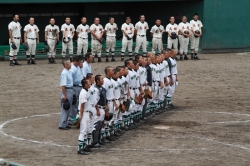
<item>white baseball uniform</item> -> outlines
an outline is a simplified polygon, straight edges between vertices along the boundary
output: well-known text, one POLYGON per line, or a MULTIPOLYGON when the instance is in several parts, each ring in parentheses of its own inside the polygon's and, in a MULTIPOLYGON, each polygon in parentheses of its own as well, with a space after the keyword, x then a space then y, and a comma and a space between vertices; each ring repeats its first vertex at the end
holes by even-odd
MULTIPOLYGON (((178 38, 174 39, 172 39, 168 34, 168 42, 167 47, 170 49, 172 49, 172 46, 177 52, 178 42, 178 38)), ((174 23, 174 24, 169 23, 166 28, 166 32, 168 33, 168 31, 171 35, 172 32, 175 32, 177 36, 178 34, 178 25, 174 23)))
MULTIPOLYGON (((164 86, 164 79, 166 76, 165 77, 165 72, 163 63, 160 63, 157 65, 159 70, 159 75, 160 81, 164 86)), ((158 99, 162 101, 164 100, 164 96, 165 92, 164 88, 159 88, 159 94, 158 99)))
POLYGON ((73 55, 73 33, 75 32, 75 28, 73 24, 68 24, 64 23, 61 27, 62 35, 62 37, 70 38, 70 41, 67 43, 62 42, 62 56, 65 56, 66 55, 66 51, 68 48, 69 55, 73 55), (65 31, 65 35, 64 37, 64 33, 65 31))
POLYGON ((174 84, 171 86, 171 90, 169 92, 167 96, 168 97, 172 98, 173 95, 175 91, 176 87, 176 75, 178 74, 177 69, 177 64, 175 59, 170 57, 169 60, 170 58, 171 64, 171 72, 174 84))
POLYGON ((184 33, 186 31, 188 31, 189 33, 190 29, 190 24, 187 22, 183 23, 185 22, 181 22, 178 26, 179 34, 180 50, 181 51, 179 51, 182 56, 183 52, 186 53, 187 53, 188 49, 189 39, 189 37, 185 37, 180 31, 182 31, 184 33))
POLYGON ((117 24, 115 23, 112 24, 108 23, 107 23, 105 27, 106 35, 107 36, 106 41, 106 54, 108 54, 111 49, 112 54, 113 52, 112 56, 113 55, 115 51, 116 41, 116 30, 118 30, 117 24))
POLYGON ((152 96, 153 100, 152 98, 153 102, 155 102, 156 104, 159 90, 159 81, 160 81, 158 68, 156 64, 150 64, 150 65, 152 72, 152 82, 153 80, 152 87, 153 98, 152 96))
POLYGON ((84 102, 84 106, 82 118, 80 124, 80 132, 78 140, 83 141, 87 139, 87 136, 89 132, 90 118, 90 107, 91 107, 89 102, 88 100, 89 96, 88 92, 84 89, 82 89, 79 96, 79 103, 78 110, 80 110, 82 102, 83 104, 84 102))
MULTIPOLYGON (((199 48, 199 43, 200 37, 195 37, 193 33, 190 35, 191 49, 191 50, 195 50, 195 52, 197 52, 199 48)), ((196 20, 192 20, 191 19, 190 24, 191 29, 193 32, 197 30, 201 31, 201 29, 203 26, 202 22, 200 20, 194 21, 196 20)))
MULTIPOLYGON (((145 67, 141 66, 140 66, 138 71, 139 73, 139 81, 143 91, 144 90, 148 87, 146 87, 147 81, 147 71, 145 67)), ((143 100, 140 106, 142 106, 139 108, 141 112, 143 107, 144 103, 145 105, 145 100, 143 97, 143 100)))
POLYGON ((122 46, 121 52, 121 56, 125 56, 124 55, 126 51, 127 46, 128 48, 128 53, 131 57, 132 55, 132 50, 133 40, 134 30, 134 26, 131 22, 130 24, 124 23, 121 28, 121 30, 127 34, 130 39, 129 41, 127 37, 125 34, 125 33, 123 33, 122 46))
MULTIPOLYGON (((121 90, 118 80, 112 79, 110 80, 113 82, 114 88, 113 95, 114 93, 114 101, 115 101, 117 106, 119 107, 120 106, 120 102, 121 90)), ((118 120, 117 119, 119 113, 119 109, 116 110, 115 105, 114 108, 114 113, 113 117, 111 121, 114 121, 115 125, 116 124, 118 120)))
POLYGON ((36 35, 39 31, 38 27, 34 24, 33 25, 29 24, 27 24, 24 29, 25 33, 26 31, 26 35, 27 39, 26 40, 29 48, 26 52, 26 55, 35 55, 36 49, 36 42, 37 38, 36 35))
POLYGON ((147 42, 146 33, 149 28, 147 22, 144 21, 143 23, 140 21, 136 23, 135 28, 137 31, 136 43, 135 54, 138 54, 140 47, 142 46, 143 51, 143 55, 146 55, 147 49, 147 42))
MULTIPOLYGON (((92 42, 91 41, 92 47, 92 54, 95 55, 97 54, 98 57, 101 57, 102 44, 91 34, 92 42)), ((100 35, 104 30, 102 25, 101 24, 95 25, 97 24, 92 24, 90 28, 90 31, 94 31, 95 35, 100 36, 100 35)))
POLYGON ((49 48, 48 56, 55 56, 56 54, 56 49, 57 39, 57 35, 60 31, 58 26, 56 25, 52 25, 50 24, 46 26, 45 31, 46 33, 47 31, 47 44, 49 48))
POLYGON ((21 32, 21 28, 22 28, 19 22, 15 22, 13 21, 9 23, 8 28, 8 29, 12 31, 12 35, 13 41, 15 44, 17 48, 18 49, 13 49, 11 46, 10 40, 9 38, 10 49, 9 56, 11 57, 16 56, 19 50, 20 44, 21 32))
POLYGON ((85 24, 81 24, 77 26, 76 32, 78 32, 77 47, 77 55, 81 55, 82 50, 83 50, 83 54, 85 57, 86 52, 87 54, 88 46, 88 33, 90 33, 90 30, 89 25, 85 24))
POLYGON ((90 104, 90 110, 92 114, 92 119, 90 120, 89 131, 90 132, 92 132, 94 128, 95 120, 97 115, 96 114, 96 107, 95 107, 98 101, 97 98, 97 93, 99 90, 92 84, 90 88, 88 90, 88 96, 89 96, 88 100, 90 104))
POLYGON ((114 107, 113 103, 114 95, 113 90, 114 92, 114 85, 112 81, 110 81, 112 80, 108 78, 104 78, 104 82, 103 86, 106 90, 106 99, 108 100, 109 112, 109 113, 113 113, 114 112, 113 107, 114 107))
MULTIPOLYGON (((163 62, 163 64, 165 72, 163 73, 165 73, 165 77, 170 84, 170 74, 171 76, 170 70, 171 66, 168 65, 170 65, 168 61, 170 59, 165 59, 163 62)), ((169 90, 170 92, 171 87, 169 84, 168 86, 164 86, 164 92, 165 90, 164 94, 166 95, 169 90)))
POLYGON ((153 34, 152 45, 152 53, 153 51, 154 55, 157 48, 160 53, 163 49, 162 35, 165 30, 163 26, 162 25, 156 26, 158 25, 154 25, 151 29, 151 31, 149 31, 153 34))

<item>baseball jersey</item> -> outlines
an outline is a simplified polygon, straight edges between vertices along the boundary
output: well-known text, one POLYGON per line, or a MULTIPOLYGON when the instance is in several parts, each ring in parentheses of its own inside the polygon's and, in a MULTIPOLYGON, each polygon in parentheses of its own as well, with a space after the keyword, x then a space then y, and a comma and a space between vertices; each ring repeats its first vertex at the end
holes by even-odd
POLYGON ((89 25, 85 24, 81 24, 77 26, 76 32, 78 32, 78 37, 85 38, 85 39, 88 38, 88 33, 90 33, 90 30, 89 25))
POLYGON ((98 102, 97 98, 98 100, 97 95, 98 90, 99 89, 95 88, 96 87, 92 84, 90 88, 88 90, 88 96, 89 96, 88 100, 90 104, 95 106, 97 103, 98 102))
MULTIPOLYGON (((97 24, 92 24, 90 28, 91 31, 95 31, 94 32, 97 36, 101 36, 100 35, 104 30, 102 25, 101 24, 95 25, 97 24)), ((97 39, 92 35, 91 33, 91 38, 93 39, 97 39)))
POLYGON ((122 81, 123 91, 125 95, 128 93, 128 80, 129 82, 128 78, 130 77, 126 76, 127 77, 123 76, 122 77, 122 81))
POLYGON ((137 29, 137 34, 140 35, 146 35, 146 32, 149 28, 147 22, 144 21, 143 23, 140 21, 136 23, 135 26, 136 31, 137 29))
POLYGON ((60 86, 71 87, 73 87, 73 80, 72 75, 70 71, 64 68, 60 76, 60 86))
POLYGON ((73 35, 72 34, 75 30, 75 28, 73 24, 68 24, 64 23, 61 27, 61 31, 63 32, 63 37, 65 37, 66 36, 67 37, 73 38, 73 35), (66 34, 65 35, 65 36, 64 35, 64 30, 66 34))
POLYGON ((15 22, 13 21, 9 23, 8 28, 8 29, 12 31, 12 37, 21 37, 21 28, 22 28, 19 22, 15 22))
POLYGON ((170 32, 169 33, 175 32, 177 35, 178 31, 178 25, 174 23, 174 24, 169 23, 166 28, 166 32, 170 32))
POLYGON ((154 64, 150 64, 150 66, 152 70, 152 80, 155 81, 160 81, 159 75, 158 72, 158 67, 154 64))
POLYGON ((200 30, 203 26, 202 22, 200 20, 194 21, 196 20, 191 20, 190 22, 190 26, 193 31, 200 30))
POLYGON ((143 85, 147 83, 147 71, 145 67, 141 66, 140 65, 138 72, 139 70, 139 78, 140 84, 142 84, 143 85))
POLYGON ((137 74, 133 69, 129 69, 128 76, 128 84, 130 88, 138 88, 137 83, 137 74))
MULTIPOLYGON (((133 29, 134 31, 134 26, 131 22, 130 24, 124 23, 121 28, 121 30, 126 32, 128 35, 132 34, 133 29)), ((124 32, 123 35, 124 36, 126 36, 124 32)))
POLYGON ((171 57, 169 58, 171 62, 171 74, 176 75, 174 74, 178 74, 177 69, 177 64, 175 59, 171 57))
POLYGON ((153 33, 153 37, 156 38, 162 38, 163 31, 164 33, 165 31, 165 30, 163 26, 161 24, 160 26, 154 25, 151 29, 151 31, 149 32, 153 33))
POLYGON ((82 72, 83 74, 84 79, 88 73, 92 73, 92 69, 90 64, 88 63, 87 62, 86 60, 83 64, 82 72))
POLYGON ((81 79, 83 79, 79 76, 81 76, 81 71, 79 70, 81 70, 79 66, 75 66, 72 62, 71 64, 71 69, 69 71, 71 72, 73 80, 73 85, 77 85, 81 84, 81 79))
POLYGON ((38 27, 34 24, 33 25, 29 24, 27 24, 24 29, 25 33, 26 31, 27 37, 28 38, 36 38, 36 33, 40 32, 39 31, 38 27))
POLYGON ((121 98, 124 97, 123 83, 123 80, 121 76, 117 79, 117 80, 120 90, 121 98))
POLYGON ((178 30, 182 30, 182 32, 187 31, 191 30, 190 29, 190 25, 187 21, 186 23, 181 22, 180 24, 179 22, 178 29, 178 30))
POLYGON ((108 23, 107 23, 105 27, 106 35, 108 36, 112 36, 112 37, 116 36, 116 30, 118 30, 117 24, 115 23, 112 24, 108 23))
POLYGON ((88 92, 84 89, 82 89, 79 95, 79 101, 78 110, 80 110, 82 102, 83 104, 84 102, 84 107, 83 111, 90 111, 90 106, 91 106, 88 100, 89 96, 88 92))
POLYGON ((165 77, 168 77, 170 74, 170 70, 168 61, 165 59, 163 62, 163 64, 165 72, 165 77))
POLYGON ((47 37, 48 39, 52 39, 56 40, 57 39, 57 35, 60 31, 58 26, 56 25, 52 25, 50 24, 45 27, 45 32, 47 32, 47 37))
POLYGON ((104 82, 103 86, 106 90, 106 96, 107 100, 113 100, 114 98, 114 94, 113 93, 114 89, 114 85, 112 81, 110 80, 112 79, 104 78, 104 82))
POLYGON ((159 63, 158 65, 159 73, 160 80, 163 84, 164 82, 164 77, 166 77, 165 74, 165 69, 164 71, 163 63, 159 63))
POLYGON ((113 95, 114 93, 114 99, 119 99, 121 95, 121 89, 119 85, 118 80, 114 79, 111 79, 111 81, 112 81, 114 86, 114 90, 113 95))

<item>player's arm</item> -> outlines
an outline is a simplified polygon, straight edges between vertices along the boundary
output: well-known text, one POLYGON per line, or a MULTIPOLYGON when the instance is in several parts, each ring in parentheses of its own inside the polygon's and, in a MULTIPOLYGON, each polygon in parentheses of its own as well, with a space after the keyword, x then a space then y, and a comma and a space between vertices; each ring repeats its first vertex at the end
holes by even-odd
POLYGON ((77 27, 76 32, 76 39, 78 39, 79 31, 79 27, 77 27))
POLYGON ((37 32, 36 34, 36 38, 38 45, 39 43, 39 32, 37 32))
POLYGON ((58 31, 57 36, 57 42, 59 45, 59 41, 60 39, 59 38, 60 36, 58 31))
POLYGON ((95 30, 91 30, 91 34, 97 39, 101 39, 95 34, 95 30))
POLYGON ((166 32, 167 32, 170 37, 171 35, 171 34, 168 26, 167 25, 166 32))
POLYGON ((79 112, 79 118, 82 119, 84 110, 84 103, 81 103, 80 108, 80 112, 79 110, 80 114, 79 112))
POLYGON ((152 38, 153 38, 154 31, 152 26, 150 33, 152 38))
POLYGON ((47 41, 47 38, 48 34, 47 30, 45 30, 45 41, 47 41))
POLYGON ((13 43, 13 41, 12 30, 10 28, 9 31, 10 42, 13 43))
POLYGON ((27 33, 28 32, 24 31, 24 42, 26 45, 27 41, 27 33))
POLYGON ((61 88, 63 96, 63 101, 65 101, 67 99, 66 95, 66 91, 65 86, 61 86, 61 88))
POLYGON ((102 26, 102 30, 100 36, 100 40, 104 34, 105 34, 105 32, 102 26))
POLYGON ((200 32, 199 36, 203 35, 202 34, 202 28, 200 28, 200 32))

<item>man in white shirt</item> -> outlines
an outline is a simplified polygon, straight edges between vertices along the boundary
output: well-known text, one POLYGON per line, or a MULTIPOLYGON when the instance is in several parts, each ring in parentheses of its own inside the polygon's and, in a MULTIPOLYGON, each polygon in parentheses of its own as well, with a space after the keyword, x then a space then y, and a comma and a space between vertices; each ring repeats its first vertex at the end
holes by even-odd
POLYGON ((90 30, 89 25, 85 24, 87 23, 87 19, 86 17, 82 17, 81 20, 81 24, 79 25, 78 26, 76 30, 77 44, 77 55, 79 56, 83 56, 81 55, 85 56, 86 52, 87 54, 88 46, 88 33, 90 33, 90 30), (81 53, 83 49, 83 54, 81 54, 81 53))
POLYGON ((110 61, 109 60, 108 58, 109 52, 111 49, 111 54, 112 58, 111 61, 115 61, 114 56, 115 52, 116 40, 116 32, 118 29, 117 25, 118 24, 114 23, 114 18, 112 17, 109 18, 109 23, 106 24, 105 29, 106 37, 107 35, 106 42, 106 62, 110 61))
POLYGON ((167 25, 166 30, 167 34, 168 32, 168 39, 167 48, 172 49, 172 46, 177 52, 178 44, 178 26, 179 25, 175 24, 175 20, 174 16, 171 16, 169 20, 171 22, 167 25))
MULTIPOLYGON (((94 24, 92 24, 90 28, 92 41, 91 43, 92 47, 92 54, 93 56, 97 55, 98 57, 98 62, 101 62, 101 58, 102 42, 102 37, 104 33, 104 31, 103 27, 100 23, 100 20, 97 16, 94 20, 94 24)), ((93 61, 94 63, 94 58, 93 61)))
POLYGON ((22 28, 19 22, 19 16, 16 14, 14 14, 13 17, 13 21, 9 23, 8 27, 9 33, 9 38, 10 50, 9 54, 10 66, 20 65, 22 65, 17 62, 17 54, 19 50, 20 44, 21 42, 22 44, 21 32, 21 28, 22 28), (17 48, 12 48, 13 43, 16 47, 17 48))
POLYGON ((60 31, 58 26, 56 25, 55 24, 55 19, 53 18, 50 19, 50 24, 46 26, 45 31, 45 42, 44 42, 49 48, 49 52, 47 52, 49 63, 56 63, 54 59, 55 59, 56 51, 56 45, 60 44, 59 43, 59 33, 60 31))
POLYGON ((197 54, 199 47, 199 43, 200 37, 202 34, 202 29, 203 25, 201 21, 199 20, 198 19, 198 13, 195 13, 193 17, 193 20, 190 21, 191 30, 192 32, 190 36, 191 48, 191 59, 194 59, 198 60, 199 59, 197 55, 197 54))
POLYGON ((185 16, 182 17, 182 21, 183 22, 179 23, 178 27, 179 33, 180 50, 180 52, 179 50, 180 54, 180 60, 182 60, 183 58, 183 52, 184 54, 184 58, 186 60, 188 60, 187 54, 189 41, 189 37, 192 32, 191 33, 191 28, 189 23, 187 21, 187 17, 185 16))
POLYGON ((160 53, 163 49, 162 36, 165 31, 164 27, 161 24, 161 20, 159 19, 157 19, 155 23, 157 24, 152 27, 150 33, 151 31, 152 43, 152 53, 153 51, 154 55, 157 48, 160 53))
POLYGON ((70 23, 70 18, 68 17, 66 17, 65 22, 61 27, 62 35, 63 39, 61 40, 63 41, 62 44, 62 60, 65 59, 66 53, 67 48, 68 48, 69 58, 70 56, 70 60, 72 63, 73 53, 73 40, 75 32, 75 28, 73 24, 70 23))
POLYGON ((39 44, 39 31, 38 27, 34 24, 35 21, 33 17, 30 17, 29 22, 31 24, 26 25, 24 29, 24 44, 28 44, 28 50, 26 50, 27 64, 36 64, 35 60, 36 44, 39 44), (31 56, 32 60, 30 62, 30 58, 31 56))
POLYGON ((131 18, 130 17, 126 17, 126 22, 122 25, 121 29, 123 33, 122 45, 121 54, 121 61, 124 61, 124 56, 127 46, 128 48, 128 53, 131 60, 132 58, 132 48, 133 42, 134 30, 134 26, 131 22, 131 18))
POLYGON ((146 56, 147 50, 147 42, 146 33, 149 28, 147 22, 145 21, 145 17, 144 15, 140 15, 140 21, 135 24, 135 34, 137 35, 136 38, 136 42, 135 55, 137 55, 141 46, 142 46, 143 52, 143 56, 146 56))

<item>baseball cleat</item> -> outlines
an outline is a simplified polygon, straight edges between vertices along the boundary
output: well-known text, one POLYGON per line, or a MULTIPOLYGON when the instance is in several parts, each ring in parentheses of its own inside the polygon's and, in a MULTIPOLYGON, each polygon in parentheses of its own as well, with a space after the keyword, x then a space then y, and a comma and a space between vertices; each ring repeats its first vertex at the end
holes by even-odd
POLYGON ((106 62, 109 62, 109 60, 110 59, 106 58, 106 62))
POLYGON ((69 128, 63 127, 59 127, 60 130, 69 130, 69 128))
POLYGON ((186 56, 185 55, 184 60, 188 60, 188 57, 186 56))
POLYGON ((30 60, 27 60, 27 64, 30 65, 30 63, 31 65, 30 60))
POLYGON ((110 60, 113 62, 116 60, 113 58, 110 60))
POLYGON ((87 152, 82 149, 76 152, 79 154, 84 155, 89 155, 89 152, 87 152))
POLYGON ((181 55, 180 60, 183 60, 183 57, 181 55))

